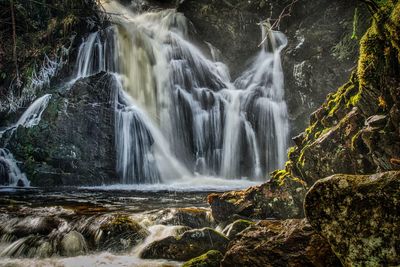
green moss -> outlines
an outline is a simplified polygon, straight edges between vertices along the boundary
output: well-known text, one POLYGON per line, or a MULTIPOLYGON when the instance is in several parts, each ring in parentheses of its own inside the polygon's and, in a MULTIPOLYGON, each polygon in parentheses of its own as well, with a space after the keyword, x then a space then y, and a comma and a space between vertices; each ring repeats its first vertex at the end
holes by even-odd
POLYGON ((216 250, 211 250, 207 252, 207 253, 195 258, 188 261, 183 264, 183 267, 219 267, 223 257, 222 253, 216 250))
POLYGON ((378 28, 375 21, 372 27, 369 28, 367 32, 363 37, 361 41, 360 54, 357 71, 359 80, 360 91, 360 95, 364 87, 375 85, 380 80, 379 77, 381 74, 381 65, 383 46, 382 36, 378 32, 378 28))

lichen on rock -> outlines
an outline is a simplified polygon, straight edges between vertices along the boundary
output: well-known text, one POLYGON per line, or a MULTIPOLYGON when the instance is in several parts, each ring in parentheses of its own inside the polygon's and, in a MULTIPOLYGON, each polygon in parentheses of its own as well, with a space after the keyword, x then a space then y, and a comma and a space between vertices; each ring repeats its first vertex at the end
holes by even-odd
POLYGON ((369 175, 335 175, 318 181, 307 194, 304 204, 307 218, 316 231, 326 238, 335 253, 345 266, 396 266, 400 264, 400 251, 398 245, 400 241, 400 204, 400 172, 393 171, 369 175))

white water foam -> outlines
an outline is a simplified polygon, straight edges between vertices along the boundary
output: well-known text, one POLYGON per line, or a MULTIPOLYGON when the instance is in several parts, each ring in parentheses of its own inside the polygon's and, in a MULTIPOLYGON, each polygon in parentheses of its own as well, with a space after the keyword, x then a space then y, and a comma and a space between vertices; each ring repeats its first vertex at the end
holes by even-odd
POLYGON ((149 184, 121 184, 109 185, 86 187, 81 187, 82 189, 95 190, 100 190, 111 191, 115 190, 130 191, 134 191, 155 192, 160 191, 183 192, 221 192, 235 190, 239 190, 247 188, 253 186, 259 185, 261 182, 250 181, 246 179, 230 179, 228 180, 223 178, 207 177, 201 177, 189 178, 180 180, 172 181, 167 184, 163 183, 149 184))

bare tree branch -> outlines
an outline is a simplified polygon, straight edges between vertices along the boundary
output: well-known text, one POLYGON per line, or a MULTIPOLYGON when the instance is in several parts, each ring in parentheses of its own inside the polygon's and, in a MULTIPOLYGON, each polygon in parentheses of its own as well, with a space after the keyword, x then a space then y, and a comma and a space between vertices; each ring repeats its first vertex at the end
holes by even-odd
POLYGON ((18 66, 17 55, 17 49, 16 30, 16 26, 14 10, 14 4, 13 0, 10 0, 11 17, 12 25, 12 29, 13 47, 13 60, 15 65, 16 73, 16 84, 18 88, 21 84, 21 83, 18 66))
MULTIPOLYGON (((269 31, 280 28, 280 24, 282 20, 286 17, 290 17, 295 3, 296 3, 300 0, 292 0, 292 2, 290 4, 283 8, 283 9, 278 17, 279 18, 273 19, 270 18, 266 20, 261 22, 261 24, 262 24, 268 28, 268 32, 269 31), (272 25, 271 23, 272 21, 272 25)), ((261 42, 258 46, 262 46, 265 41, 267 40, 267 35, 261 42)), ((369 0, 365 0, 367 1, 369 0)))

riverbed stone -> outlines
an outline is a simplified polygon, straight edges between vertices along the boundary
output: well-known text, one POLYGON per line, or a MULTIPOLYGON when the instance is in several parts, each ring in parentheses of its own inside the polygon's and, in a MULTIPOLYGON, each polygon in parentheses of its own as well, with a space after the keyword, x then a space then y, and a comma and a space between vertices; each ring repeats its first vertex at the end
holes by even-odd
POLYGON ((316 231, 326 238, 336 254, 345 266, 396 266, 400 265, 400 176, 399 170, 371 175, 346 175, 338 174, 318 181, 307 194, 304 204, 307 218, 316 231))
POLYGON ((290 219, 288 220, 263 220, 241 232, 230 242, 223 260, 220 265, 224 267, 237 266, 249 267, 258 266, 262 267, 285 266, 318 266, 322 267, 330 266, 335 267, 341 265, 339 260, 332 251, 327 241, 321 236, 315 232, 305 219, 290 219))
POLYGON ((188 231, 179 236, 175 237, 171 236, 158 241, 155 241, 146 247, 142 252, 141 257, 147 259, 167 259, 181 261, 186 261, 199 256, 211 250, 217 250, 223 253, 225 251, 229 241, 224 235, 210 228, 204 228, 202 229, 197 229, 188 231))
POLYGON ((65 234, 60 243, 60 251, 61 255, 69 257, 72 257, 85 254, 88 250, 85 239, 84 238, 79 232, 75 231, 72 231, 66 234, 65 234))
POLYGON ((221 262, 223 258, 223 254, 220 251, 216 250, 212 250, 200 256, 190 260, 184 263, 182 267, 219 267, 221 262))
POLYGON ((131 218, 127 215, 122 214, 118 214, 110 217, 103 221, 100 226, 98 232, 96 232, 96 239, 97 247, 101 250, 108 250, 116 252, 126 251, 130 249, 141 241, 149 235, 149 232, 137 222, 131 218))
POLYGON ((213 226, 214 222, 209 209, 200 208, 192 207, 186 208, 179 208, 166 210, 163 218, 157 222, 166 225, 179 225, 186 226, 192 228, 200 228, 209 227, 213 226))

